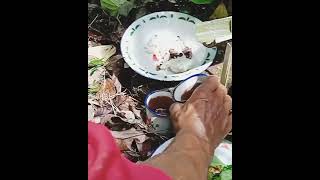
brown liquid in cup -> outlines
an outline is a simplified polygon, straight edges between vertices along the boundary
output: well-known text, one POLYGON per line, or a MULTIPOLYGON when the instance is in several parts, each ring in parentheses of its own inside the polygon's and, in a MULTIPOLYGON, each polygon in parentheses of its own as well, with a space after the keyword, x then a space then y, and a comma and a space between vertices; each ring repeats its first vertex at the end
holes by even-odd
POLYGON ((153 98, 149 101, 148 105, 150 109, 159 114, 165 116, 169 115, 169 110, 170 106, 174 103, 174 101, 171 97, 165 96, 160 96, 153 98))
POLYGON ((201 83, 196 83, 193 87, 193 88, 184 92, 181 97, 181 101, 187 101, 191 96, 194 91, 201 83))

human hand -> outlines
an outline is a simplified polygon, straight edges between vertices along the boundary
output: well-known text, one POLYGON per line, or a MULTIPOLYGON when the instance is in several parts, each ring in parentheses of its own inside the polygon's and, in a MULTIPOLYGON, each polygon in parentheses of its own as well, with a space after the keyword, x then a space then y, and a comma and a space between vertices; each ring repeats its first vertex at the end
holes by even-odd
POLYGON ((221 84, 219 82, 218 78, 214 76, 209 76, 193 93, 191 97, 184 104, 176 103, 171 106, 170 111, 170 116, 174 127, 178 134, 181 131, 191 133, 199 138, 205 142, 207 142, 206 145, 209 145, 209 151, 213 153, 214 149, 218 146, 226 135, 231 131, 232 125, 232 120, 231 107, 232 101, 231 97, 227 95, 227 89, 221 84))

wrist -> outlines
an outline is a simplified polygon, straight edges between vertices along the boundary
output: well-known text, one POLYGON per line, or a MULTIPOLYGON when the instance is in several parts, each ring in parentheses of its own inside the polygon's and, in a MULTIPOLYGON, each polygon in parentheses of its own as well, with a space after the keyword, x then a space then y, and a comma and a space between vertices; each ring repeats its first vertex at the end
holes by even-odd
POLYGON ((185 152, 188 153, 194 153, 198 155, 198 156, 202 156, 205 159, 209 161, 211 161, 211 159, 213 155, 215 147, 214 148, 210 142, 204 137, 198 134, 194 131, 190 129, 181 129, 176 135, 175 140, 176 142, 180 142, 181 149, 185 152))

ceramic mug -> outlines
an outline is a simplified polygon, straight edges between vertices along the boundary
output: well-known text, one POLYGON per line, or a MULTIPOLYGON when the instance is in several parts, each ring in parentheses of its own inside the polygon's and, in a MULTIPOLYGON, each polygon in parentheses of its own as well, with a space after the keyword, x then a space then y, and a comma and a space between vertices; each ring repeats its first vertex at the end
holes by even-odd
POLYGON ((179 84, 176 87, 173 92, 173 97, 176 102, 184 103, 192 94, 196 87, 202 83, 207 77, 207 75, 205 74, 196 74, 184 80, 179 84))
MULTIPOLYGON (((151 123, 152 126, 155 130, 155 132, 162 133, 166 133, 172 131, 172 126, 171 122, 169 118, 169 114, 168 109, 169 109, 171 104, 175 102, 174 101, 171 93, 167 91, 153 91, 146 96, 144 104, 145 104, 146 110, 147 119, 147 123, 151 123), (161 107, 164 109, 167 109, 165 114, 158 111, 152 106, 156 106, 153 104, 156 104, 160 106, 169 106, 165 108, 161 107), (157 102, 154 100, 159 100, 159 101, 163 100, 163 97, 166 97, 166 101, 167 100, 171 99, 172 102, 157 102)), ((162 109, 160 108, 159 108, 157 109, 162 109)))

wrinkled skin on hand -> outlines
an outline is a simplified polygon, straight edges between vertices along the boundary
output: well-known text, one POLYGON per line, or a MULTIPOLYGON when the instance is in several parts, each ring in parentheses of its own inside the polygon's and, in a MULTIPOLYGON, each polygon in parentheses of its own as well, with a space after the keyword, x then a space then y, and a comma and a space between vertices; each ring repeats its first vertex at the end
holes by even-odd
POLYGON ((227 94, 227 90, 224 86, 220 84, 218 78, 214 76, 209 76, 193 93, 191 97, 184 104, 176 103, 171 106, 170 111, 171 119, 175 129, 178 133, 181 129, 191 132, 196 135, 201 139, 208 144, 209 152, 213 153, 214 149, 218 146, 226 135, 231 131, 232 125, 232 114, 230 113, 232 101, 231 97, 227 94))
POLYGON ((231 129, 232 125, 232 116, 230 112, 231 108, 231 98, 227 94, 226 88, 220 84, 218 78, 213 76, 209 76, 193 93, 191 97, 183 104, 175 103, 170 108, 170 118, 177 132, 175 138, 165 151, 159 155, 152 158, 143 163, 149 165, 159 168, 173 179, 182 180, 192 180, 196 179, 203 180, 207 180, 208 171, 208 167, 212 159, 215 149, 231 129))

